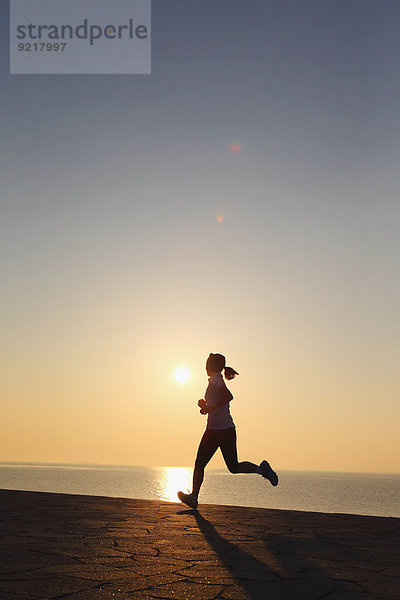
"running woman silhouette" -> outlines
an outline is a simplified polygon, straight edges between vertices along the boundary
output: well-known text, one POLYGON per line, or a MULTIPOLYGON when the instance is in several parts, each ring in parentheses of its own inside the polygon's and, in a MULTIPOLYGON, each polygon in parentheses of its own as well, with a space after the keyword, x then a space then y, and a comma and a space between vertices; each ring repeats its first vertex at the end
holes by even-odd
POLYGON ((206 369, 209 379, 209 383, 205 393, 205 398, 198 401, 201 415, 207 414, 207 426, 199 445, 194 470, 192 492, 188 495, 179 490, 178 499, 193 509, 197 509, 199 492, 204 478, 204 469, 219 447, 220 448, 228 469, 232 473, 257 473, 269 480, 273 486, 278 486, 278 477, 266 460, 262 461, 259 466, 249 461, 238 462, 236 439, 236 429, 229 408, 229 404, 233 396, 226 386, 222 374, 223 369, 226 380, 231 380, 238 374, 233 368, 225 366, 226 362, 224 355, 210 353, 206 363, 206 369))

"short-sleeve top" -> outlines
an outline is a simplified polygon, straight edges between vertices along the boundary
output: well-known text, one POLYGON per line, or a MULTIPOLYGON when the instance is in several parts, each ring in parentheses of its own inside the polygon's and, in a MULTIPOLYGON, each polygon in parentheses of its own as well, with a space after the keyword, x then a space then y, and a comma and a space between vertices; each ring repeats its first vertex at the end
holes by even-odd
MULTIPOLYGON (((226 403, 226 404, 209 413, 208 412, 207 425, 207 429, 211 429, 216 430, 230 428, 235 426, 229 408, 230 403, 226 403)), ((218 401, 218 391, 221 386, 226 386, 223 377, 221 373, 214 373, 209 379, 209 383, 205 393, 205 400, 208 406, 211 407, 218 401)))

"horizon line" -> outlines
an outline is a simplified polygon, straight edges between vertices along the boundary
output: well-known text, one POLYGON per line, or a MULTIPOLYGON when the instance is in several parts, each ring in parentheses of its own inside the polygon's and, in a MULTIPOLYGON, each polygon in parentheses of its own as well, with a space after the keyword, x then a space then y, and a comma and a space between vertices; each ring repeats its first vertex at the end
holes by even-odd
MULTIPOLYGON (((0 461, 0 466, 29 466, 62 467, 68 467, 79 468, 92 467, 102 468, 106 467, 117 468, 142 468, 151 469, 184 468, 193 469, 193 465, 138 465, 126 464, 108 463, 88 462, 84 461, 80 462, 55 462, 33 461, 0 461)), ((281 468, 280 472, 297 472, 320 473, 351 474, 388 475, 400 475, 400 472, 390 471, 365 471, 322 469, 315 469, 305 468, 301 469, 287 468, 281 468)), ((209 471, 214 470, 226 470, 222 465, 221 467, 212 467, 208 468, 209 471)))

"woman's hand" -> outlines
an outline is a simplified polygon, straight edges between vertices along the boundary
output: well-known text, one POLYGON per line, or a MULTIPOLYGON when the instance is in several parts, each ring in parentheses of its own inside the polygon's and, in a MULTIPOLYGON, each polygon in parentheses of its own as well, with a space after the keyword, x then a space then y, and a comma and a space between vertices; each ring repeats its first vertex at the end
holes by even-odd
POLYGON ((204 399, 200 399, 198 402, 198 406, 200 407, 200 414, 204 415, 208 413, 206 401, 204 399))

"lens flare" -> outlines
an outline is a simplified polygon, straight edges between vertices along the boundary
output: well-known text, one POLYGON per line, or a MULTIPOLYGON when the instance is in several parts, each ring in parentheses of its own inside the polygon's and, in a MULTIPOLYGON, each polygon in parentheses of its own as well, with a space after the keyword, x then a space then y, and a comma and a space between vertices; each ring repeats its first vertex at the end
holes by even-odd
POLYGON ((238 142, 232 142, 228 147, 229 151, 233 154, 238 154, 242 152, 242 144, 238 142))

